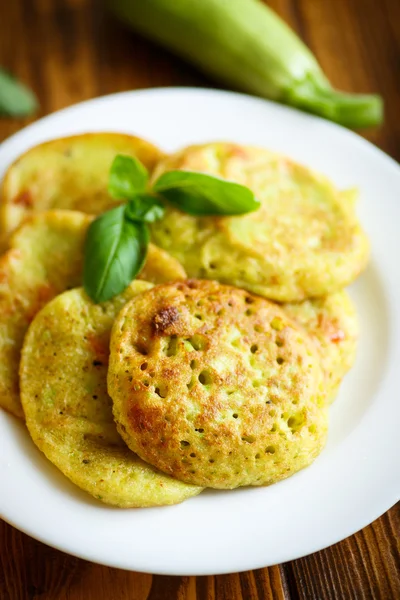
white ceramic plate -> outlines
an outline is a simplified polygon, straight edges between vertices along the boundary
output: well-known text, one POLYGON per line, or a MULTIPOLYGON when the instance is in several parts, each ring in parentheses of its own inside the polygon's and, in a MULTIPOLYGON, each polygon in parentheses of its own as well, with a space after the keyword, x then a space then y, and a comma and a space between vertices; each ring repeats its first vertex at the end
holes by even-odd
POLYGON ((339 397, 332 406, 329 444, 312 466, 287 480, 267 488, 241 489, 229 492, 206 492, 180 505, 168 508, 125 510, 108 508, 79 490, 55 469, 34 446, 22 424, 0 411, 0 516, 13 525, 47 544, 89 560, 121 568, 164 574, 213 574, 253 569, 294 559, 326 547, 352 534, 378 517, 395 503, 399 497, 400 415, 400 284, 398 258, 400 251, 400 168, 394 161, 353 133, 320 119, 272 103, 238 94, 198 89, 177 89, 169 88, 119 94, 83 103, 45 118, 15 135, 0 147, 0 175, 11 161, 29 147, 49 138, 94 130, 112 130, 135 133, 171 151, 187 144, 213 140, 231 140, 262 145, 284 153, 327 174, 341 187, 358 185, 361 189, 360 216, 372 241, 373 255, 369 268, 351 290, 361 315, 362 331, 357 363, 344 382, 339 397))

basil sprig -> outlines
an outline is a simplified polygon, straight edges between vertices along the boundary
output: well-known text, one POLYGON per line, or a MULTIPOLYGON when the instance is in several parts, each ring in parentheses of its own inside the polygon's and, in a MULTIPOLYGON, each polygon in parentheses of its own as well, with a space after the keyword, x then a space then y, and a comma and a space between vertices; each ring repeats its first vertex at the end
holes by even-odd
POLYGON ((148 225, 164 217, 166 202, 185 213, 196 216, 218 216, 239 215, 257 210, 260 205, 251 190, 241 185, 202 173, 187 171, 170 171, 162 174, 150 188, 148 171, 138 159, 117 154, 111 167, 108 185, 109 194, 117 200, 123 200, 127 202, 104 213, 95 219, 89 227, 85 247, 83 282, 85 290, 94 302, 104 302, 123 291, 141 270, 146 258, 150 235, 148 225))
POLYGON ((149 176, 147 169, 137 158, 121 155, 117 155, 113 161, 109 175, 108 187, 108 191, 111 196, 117 199, 127 199, 135 197, 137 194, 145 191, 148 184, 149 176))
POLYGON ((123 205, 108 211, 91 223, 86 241, 83 279, 85 290, 95 302, 105 301, 113 297, 125 289, 141 269, 145 261, 149 239, 149 232, 145 223, 132 221, 126 215, 127 207, 123 205))
POLYGON ((186 171, 170 171, 162 174, 154 184, 153 190, 161 195, 172 205, 182 211, 194 216, 222 215, 227 216, 239 215, 256 210, 259 206, 259 202, 255 198, 250 189, 241 185, 202 173, 186 171))

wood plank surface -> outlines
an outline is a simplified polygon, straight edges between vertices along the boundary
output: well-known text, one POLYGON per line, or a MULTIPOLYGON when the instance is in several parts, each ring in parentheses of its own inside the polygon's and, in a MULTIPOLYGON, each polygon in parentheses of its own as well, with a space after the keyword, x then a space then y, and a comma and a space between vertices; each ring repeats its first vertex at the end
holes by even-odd
MULTIPOLYGON (((359 533, 325 550, 286 564, 244 573, 210 577, 165 577, 122 571, 93 564, 51 549, 0 521, 0 600, 326 600, 368 599, 396 600, 400 599, 400 509, 398 505, 359 533)), ((71 104, 100 95, 126 90, 158 86, 189 85, 212 87, 217 85, 189 65, 162 49, 125 29, 106 15, 101 3, 96 0, 0 0, 0 65, 9 69, 34 89, 41 102, 39 117, 71 104)), ((400 0, 272 0, 268 3, 294 28, 310 47, 334 84, 349 91, 382 93, 385 100, 386 119, 383 127, 362 133, 395 158, 400 160, 400 76, 400 0)), ((0 141, 26 125, 30 119, 0 119, 0 141)))

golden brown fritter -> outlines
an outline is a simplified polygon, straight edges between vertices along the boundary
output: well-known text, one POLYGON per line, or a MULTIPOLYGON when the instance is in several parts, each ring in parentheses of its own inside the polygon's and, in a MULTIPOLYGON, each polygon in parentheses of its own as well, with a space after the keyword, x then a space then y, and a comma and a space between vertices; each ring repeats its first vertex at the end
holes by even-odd
POLYGON ((185 484, 159 472, 144 462, 128 449, 118 434, 113 419, 111 401, 107 393, 107 373, 110 331, 114 318, 125 302, 151 286, 146 282, 135 281, 121 295, 106 303, 94 305, 81 289, 65 292, 50 302, 34 319, 25 338, 21 362, 21 397, 29 431, 35 443, 44 453, 71 481, 103 502, 121 507, 138 507, 174 504, 199 493, 201 488, 185 484))
POLYGON ((270 484, 288 476, 311 463, 321 450, 325 442, 327 427, 323 378, 317 353, 307 334, 276 305, 242 290, 210 281, 189 281, 158 286, 136 297, 122 309, 115 322, 111 338, 108 389, 113 401, 118 430, 130 448, 145 460, 166 473, 188 483, 217 488, 270 484))
POLYGON ((0 406, 18 417, 24 417, 19 397, 18 370, 23 339, 29 325, 36 314, 43 306, 58 294, 66 289, 80 285, 83 259, 83 246, 88 225, 92 219, 87 215, 73 211, 50 211, 35 216, 14 233, 10 241, 10 248, 0 259, 0 406))
POLYGON ((359 330, 358 318, 355 307, 346 291, 343 290, 323 298, 306 300, 300 303, 292 303, 284 304, 283 308, 287 314, 303 326, 316 345, 319 352, 327 386, 327 401, 332 402, 336 396, 340 384, 344 376, 354 364, 356 353, 359 330))
MULTIPOLYGON (((18 368, 23 338, 32 319, 41 308, 59 293, 82 284, 83 247, 87 229, 92 217, 76 211, 65 211, 59 210, 40 213, 33 216, 12 235, 10 241, 10 248, 0 259, 0 407, 19 417, 23 417, 18 388, 18 368)), ((150 244, 147 260, 139 277, 157 283, 185 278, 185 272, 179 263, 162 250, 150 244)))
POLYGON ((8 169, 3 180, 1 191, 0 218, 0 232, 6 238, 29 214, 51 209, 69 209, 97 215, 119 203, 110 197, 107 191, 109 169, 116 154, 123 154, 136 157, 151 171, 156 163, 162 156, 161 151, 150 143, 134 136, 118 133, 87 133, 53 140, 37 145, 18 158, 8 169))
POLYGON ((252 189, 261 203, 260 210, 245 215, 232 217, 193 217, 169 206, 164 218, 152 225, 153 241, 168 251, 180 261, 190 277, 213 279, 240 287, 274 300, 282 302, 300 301, 313 296, 323 296, 337 291, 353 281, 365 267, 369 253, 368 241, 359 223, 355 212, 354 191, 340 192, 323 176, 281 155, 258 148, 229 143, 211 143, 186 148, 162 161, 155 170, 153 180, 163 172, 173 169, 201 171, 243 184, 252 189))

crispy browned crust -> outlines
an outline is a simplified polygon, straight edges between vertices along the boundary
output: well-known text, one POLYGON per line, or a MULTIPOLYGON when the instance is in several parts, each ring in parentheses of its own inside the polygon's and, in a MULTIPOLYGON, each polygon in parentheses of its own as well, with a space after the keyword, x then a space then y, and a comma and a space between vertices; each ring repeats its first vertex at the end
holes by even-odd
POLYGON ((310 463, 323 447, 326 433, 326 410, 320 407, 324 398, 322 373, 314 346, 303 329, 296 324, 276 305, 242 290, 210 281, 189 280, 185 282, 158 286, 136 298, 122 310, 113 327, 108 382, 109 391, 114 403, 114 413, 120 433, 133 451, 161 470, 183 481, 216 488, 231 488, 242 485, 265 485, 286 477, 310 463))

